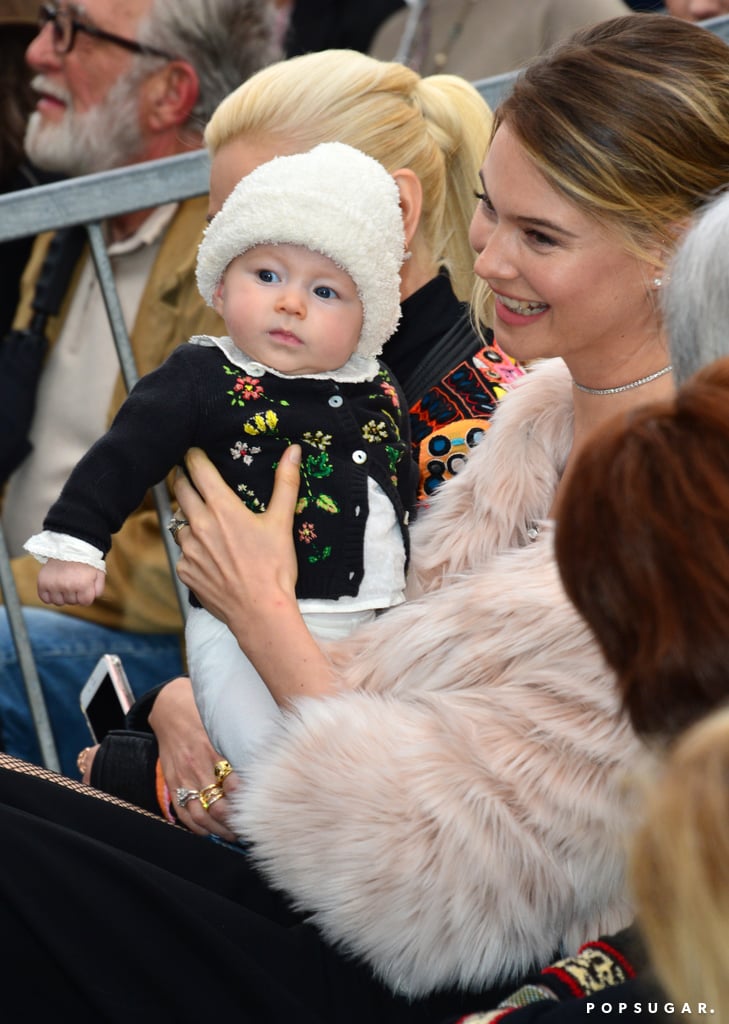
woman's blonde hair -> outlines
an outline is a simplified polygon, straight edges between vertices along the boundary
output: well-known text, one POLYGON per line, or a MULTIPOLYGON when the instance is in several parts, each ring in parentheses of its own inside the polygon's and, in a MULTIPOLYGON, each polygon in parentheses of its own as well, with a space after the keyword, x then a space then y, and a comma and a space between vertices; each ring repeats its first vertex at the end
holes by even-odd
POLYGON ((417 175, 423 190, 423 210, 418 230, 436 261, 448 269, 457 295, 464 300, 471 296, 474 254, 467 239, 478 172, 487 146, 491 123, 491 110, 474 87, 458 76, 442 75, 423 78, 403 65, 381 61, 354 51, 331 50, 307 54, 271 65, 251 77, 222 102, 207 125, 204 139, 212 155, 226 143, 240 136, 274 138, 309 149, 324 141, 339 141, 354 146, 381 162, 389 172, 408 167, 417 175))
POLYGON ((668 260, 678 235, 691 214, 729 181, 729 48, 718 36, 697 25, 680 19, 642 13, 611 19, 579 31, 545 55, 532 61, 515 83, 513 91, 494 112, 493 132, 507 124, 550 185, 621 238, 629 252, 654 264, 656 249, 668 260))
POLYGON ((689 1002, 693 1013, 702 1002, 717 1021, 729 1019, 729 799, 729 708, 723 707, 695 725, 678 740, 658 781, 649 786, 643 824, 634 841, 631 859, 631 876, 637 904, 639 923, 647 942, 654 970, 677 1007, 689 1002))

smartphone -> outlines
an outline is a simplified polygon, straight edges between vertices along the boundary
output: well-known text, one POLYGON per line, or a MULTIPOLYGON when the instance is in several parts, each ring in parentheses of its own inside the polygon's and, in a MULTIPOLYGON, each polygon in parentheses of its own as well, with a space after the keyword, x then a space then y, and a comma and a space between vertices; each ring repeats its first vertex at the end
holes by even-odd
POLYGON ((120 658, 113 654, 105 654, 99 660, 80 693, 80 706, 94 742, 99 743, 110 730, 123 728, 126 714, 135 700, 120 658))

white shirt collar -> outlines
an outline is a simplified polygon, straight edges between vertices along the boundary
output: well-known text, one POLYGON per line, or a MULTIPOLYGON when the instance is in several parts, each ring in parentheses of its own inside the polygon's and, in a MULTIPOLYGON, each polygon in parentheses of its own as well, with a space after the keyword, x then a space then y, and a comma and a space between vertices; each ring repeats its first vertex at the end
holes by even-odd
POLYGON ((379 364, 376 358, 354 353, 344 366, 332 371, 298 375, 286 374, 250 358, 238 348, 229 336, 194 335, 189 339, 189 343, 210 347, 215 345, 225 354, 232 363, 247 373, 259 376, 268 373, 283 378, 334 380, 341 383, 357 383, 374 379, 379 371, 379 364))

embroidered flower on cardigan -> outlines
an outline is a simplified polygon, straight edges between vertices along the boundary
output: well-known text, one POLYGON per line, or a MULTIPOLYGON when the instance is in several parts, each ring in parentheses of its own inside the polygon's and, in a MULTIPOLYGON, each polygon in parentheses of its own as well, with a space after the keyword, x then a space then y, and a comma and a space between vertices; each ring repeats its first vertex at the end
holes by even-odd
POLYGON ((227 375, 237 377, 232 389, 226 393, 231 396, 231 404, 235 405, 244 406, 248 401, 260 399, 264 395, 264 390, 259 379, 248 376, 240 376, 237 371, 226 365, 222 368, 227 375))
POLYGON ((275 432, 279 422, 278 417, 272 410, 268 410, 264 413, 257 413, 243 425, 244 432, 250 435, 255 435, 269 432, 271 433, 275 432))
POLYGON ((298 531, 299 538, 303 543, 310 544, 318 538, 314 528, 314 524, 307 522, 303 522, 298 531))
POLYGON ((380 384, 382 390, 388 397, 391 401, 393 406, 396 408, 400 408, 399 396, 397 390, 391 383, 385 381, 380 384))
POLYGON ((323 450, 331 445, 332 441, 332 435, 323 433, 320 429, 314 432, 308 431, 302 434, 302 440, 313 447, 323 450))
POLYGON ((257 498, 253 491, 243 483, 237 485, 237 492, 245 496, 245 504, 253 511, 266 512, 266 504, 257 498))
POLYGON ((362 435, 367 442, 371 443, 378 443, 387 439, 388 433, 386 425, 380 421, 370 420, 362 426, 362 435))
POLYGON ((253 461, 253 456, 261 452, 260 446, 250 445, 247 442, 238 440, 230 450, 230 453, 233 459, 242 459, 245 465, 252 465, 253 461))

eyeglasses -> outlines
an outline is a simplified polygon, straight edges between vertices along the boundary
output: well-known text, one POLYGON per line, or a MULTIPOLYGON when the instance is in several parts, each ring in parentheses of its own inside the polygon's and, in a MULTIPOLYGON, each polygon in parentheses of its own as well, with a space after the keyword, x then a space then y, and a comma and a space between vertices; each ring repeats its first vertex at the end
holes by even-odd
POLYGON ((38 20, 41 30, 49 23, 52 28, 53 47, 56 54, 61 55, 68 54, 74 47, 78 31, 96 38, 109 42, 135 53, 172 60, 176 59, 173 55, 151 46, 100 29, 83 21, 78 18, 79 11, 75 7, 61 8, 53 4, 43 4, 39 10, 38 20))

